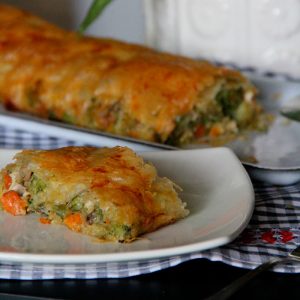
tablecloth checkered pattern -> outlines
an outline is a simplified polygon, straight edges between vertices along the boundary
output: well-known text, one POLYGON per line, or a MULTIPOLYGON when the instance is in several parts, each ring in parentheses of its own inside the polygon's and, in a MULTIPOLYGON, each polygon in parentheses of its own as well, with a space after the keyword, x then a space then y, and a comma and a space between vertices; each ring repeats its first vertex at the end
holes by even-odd
MULTIPOLYGON (((235 241, 222 247, 200 252, 165 258, 140 261, 89 264, 63 265, 19 264, 0 264, 0 279, 20 279, 24 280, 35 279, 47 279, 80 278, 84 279, 97 278, 113 278, 128 277, 157 271, 177 265, 188 260, 204 258, 214 261, 220 261, 234 266, 252 269, 273 257, 284 257, 293 249, 300 244, 300 183, 287 186, 275 186, 259 182, 253 182, 256 198, 255 210, 249 225, 235 241)), ((0 148, 20 149, 25 148, 48 149, 81 144, 76 142, 24 131, 0 126, 0 148)), ((292 262, 286 265, 277 265, 273 270, 278 272, 295 273, 300 273, 300 264, 292 262)))

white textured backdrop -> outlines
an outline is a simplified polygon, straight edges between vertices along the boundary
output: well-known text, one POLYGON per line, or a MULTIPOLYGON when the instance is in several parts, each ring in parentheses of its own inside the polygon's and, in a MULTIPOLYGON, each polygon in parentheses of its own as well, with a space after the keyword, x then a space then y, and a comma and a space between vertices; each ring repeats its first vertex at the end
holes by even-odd
POLYGON ((147 14, 148 33, 147 40, 149 44, 161 49, 195 57, 202 57, 223 62, 235 63, 241 66, 252 66, 265 71, 282 72, 300 78, 300 0, 151 0, 144 0, 148 7, 147 14))

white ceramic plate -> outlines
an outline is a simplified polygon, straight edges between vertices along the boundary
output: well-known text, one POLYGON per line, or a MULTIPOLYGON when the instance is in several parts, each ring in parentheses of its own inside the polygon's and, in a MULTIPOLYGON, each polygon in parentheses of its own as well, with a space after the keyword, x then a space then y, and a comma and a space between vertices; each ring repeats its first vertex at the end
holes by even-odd
MULTIPOLYGON (((190 210, 190 216, 176 223, 160 229, 155 232, 145 235, 140 239, 128 244, 116 243, 101 243, 93 239, 71 231, 60 225, 44 225, 39 223, 36 216, 31 215, 14 217, 2 212, 0 214, 0 261, 28 263, 88 263, 126 261, 166 257, 199 251, 223 245, 231 241, 245 228, 252 214, 254 203, 254 195, 252 185, 245 170, 233 152, 225 148, 217 148, 213 149, 172 151, 161 151, 142 153, 145 159, 152 162, 157 167, 159 175, 169 177, 183 188, 181 195, 190 210)), ((0 150, 0 168, 9 163, 16 151, 6 150, 0 150)))

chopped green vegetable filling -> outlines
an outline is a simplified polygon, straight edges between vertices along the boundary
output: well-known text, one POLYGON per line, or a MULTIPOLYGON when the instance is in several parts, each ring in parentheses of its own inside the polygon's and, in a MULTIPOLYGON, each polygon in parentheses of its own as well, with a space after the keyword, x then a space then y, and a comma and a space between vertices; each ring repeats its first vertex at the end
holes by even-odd
POLYGON ((30 193, 33 194, 37 194, 45 190, 46 186, 46 184, 39 178, 35 175, 32 175, 30 182, 29 189, 30 193))
POLYGON ((112 226, 111 233, 114 236, 120 240, 120 241, 129 237, 130 237, 131 233, 131 227, 127 225, 120 225, 119 224, 112 226))
POLYGON ((71 210, 74 211, 80 211, 83 207, 83 203, 80 195, 75 196, 73 199, 72 199, 68 205, 71 210))
POLYGON ((223 114, 232 118, 234 118, 235 109, 236 110, 243 100, 243 91, 242 87, 237 89, 223 89, 219 91, 215 98, 217 102, 222 108, 223 114))
POLYGON ((176 126, 174 130, 167 140, 167 144, 176 145, 181 143, 182 138, 184 134, 188 134, 189 132, 192 136, 193 134, 193 129, 195 128, 196 124, 200 123, 200 114, 199 116, 195 118, 192 114, 190 114, 176 118, 176 126))
POLYGON ((65 205, 59 205, 55 206, 54 210, 57 215, 61 218, 64 219, 65 215, 66 217, 67 211, 65 205))
POLYGON ((74 117, 70 114, 66 112, 65 112, 62 117, 62 119, 64 122, 72 124, 75 123, 74 117))
MULTIPOLYGON (((243 102, 244 93, 242 88, 238 88, 226 89, 222 88, 217 94, 215 98, 215 103, 212 102, 212 105, 208 108, 203 109, 202 107, 198 107, 196 106, 192 112, 186 115, 181 116, 176 119, 176 124, 175 128, 172 133, 169 137, 166 143, 173 145, 181 145, 187 143, 193 139, 195 135, 196 129, 200 126, 209 130, 215 123, 220 122, 225 118, 228 117, 235 120, 240 121, 241 115, 246 115, 242 111, 241 105, 243 102)), ((247 111, 249 110, 247 107, 247 111)))

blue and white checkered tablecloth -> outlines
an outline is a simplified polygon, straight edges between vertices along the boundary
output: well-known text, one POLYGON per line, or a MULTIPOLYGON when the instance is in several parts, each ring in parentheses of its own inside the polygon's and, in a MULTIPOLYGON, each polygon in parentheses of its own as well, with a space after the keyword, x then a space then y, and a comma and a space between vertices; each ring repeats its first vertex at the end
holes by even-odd
MULTIPOLYGON (((284 257, 293 249, 300 244, 300 183, 287 186, 275 186, 259 182, 253 182, 256 198, 256 203, 254 213, 249 224, 242 234, 233 242, 222 247, 200 252, 158 259, 138 261, 106 263, 66 265, 18 264, 0 264, 0 279, 42 279, 81 278, 85 279, 92 278, 109 278, 128 277, 152 272, 171 267, 192 259, 206 258, 213 261, 220 261, 234 266, 252 269, 273 257, 284 257)), ((76 142, 23 131, 0 126, 0 148, 20 149, 25 148, 47 149, 80 144, 76 142)), ((291 263, 287 265, 277 265, 273 270, 279 272, 300 273, 300 264, 291 263)))

